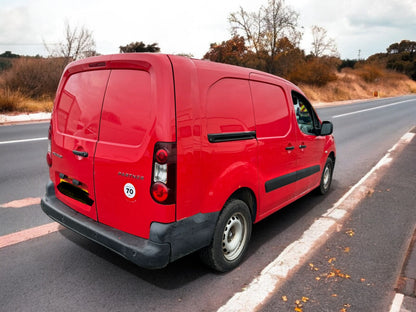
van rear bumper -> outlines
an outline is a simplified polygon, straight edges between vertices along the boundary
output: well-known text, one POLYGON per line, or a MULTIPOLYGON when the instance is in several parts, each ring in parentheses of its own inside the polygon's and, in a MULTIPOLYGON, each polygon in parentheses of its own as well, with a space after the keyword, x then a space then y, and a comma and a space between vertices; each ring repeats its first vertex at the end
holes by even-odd
POLYGON ((199 214, 193 217, 169 224, 152 223, 150 233, 150 239, 145 239, 119 230, 98 222, 77 212, 62 202, 56 197, 54 185, 50 180, 46 187, 46 193, 41 201, 41 208, 48 216, 60 224, 113 251, 130 261, 141 267, 149 269, 156 269, 165 267, 170 262, 208 245, 211 241, 217 218, 219 213, 205 214, 199 214))

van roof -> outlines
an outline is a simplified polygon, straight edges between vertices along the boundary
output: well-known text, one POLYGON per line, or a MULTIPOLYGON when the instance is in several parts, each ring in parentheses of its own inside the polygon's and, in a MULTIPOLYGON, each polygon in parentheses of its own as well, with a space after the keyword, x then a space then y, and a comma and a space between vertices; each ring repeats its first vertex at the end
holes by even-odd
POLYGON ((281 83, 286 84, 300 93, 304 94, 295 84, 281 77, 261 71, 255 69, 215 62, 207 60, 201 60, 182 56, 159 53, 124 53, 122 54, 115 54, 96 56, 72 62, 65 68, 65 72, 69 75, 76 72, 98 69, 102 69, 99 67, 112 68, 123 68, 148 70, 150 66, 149 62, 143 61, 144 56, 146 60, 150 59, 154 62, 158 62, 163 63, 167 61, 167 58, 171 60, 178 59, 187 59, 191 61, 197 69, 207 70, 221 72, 226 76, 244 78, 248 78, 253 74, 259 75, 266 80, 273 81, 278 81, 281 83))

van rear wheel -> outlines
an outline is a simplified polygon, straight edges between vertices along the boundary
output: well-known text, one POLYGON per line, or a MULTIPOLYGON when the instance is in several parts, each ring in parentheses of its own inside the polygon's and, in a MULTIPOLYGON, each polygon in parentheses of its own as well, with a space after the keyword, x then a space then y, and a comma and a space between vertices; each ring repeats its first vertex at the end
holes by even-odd
POLYGON ((324 167, 323 172, 321 177, 321 181, 319 187, 316 189, 317 193, 323 195, 327 193, 330 188, 330 187, 332 180, 333 170, 334 164, 333 166, 333 161, 329 156, 324 167))
POLYGON ((245 202, 237 199, 234 199, 227 202, 219 217, 214 233, 213 239, 210 245, 200 251, 200 256, 203 262, 215 270, 222 272, 226 272, 232 270, 240 264, 243 258, 251 236, 252 226, 251 215, 248 207, 245 202))

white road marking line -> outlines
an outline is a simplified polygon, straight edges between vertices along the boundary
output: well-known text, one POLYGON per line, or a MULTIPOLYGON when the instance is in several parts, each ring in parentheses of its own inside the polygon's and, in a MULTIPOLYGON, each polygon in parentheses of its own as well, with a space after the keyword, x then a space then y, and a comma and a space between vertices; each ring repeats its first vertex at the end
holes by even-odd
POLYGON ((415 135, 414 133, 406 133, 367 174, 325 213, 310 226, 303 234, 300 239, 295 241, 284 249, 282 253, 263 270, 243 291, 236 293, 226 304, 219 308, 217 312, 227 312, 254 311, 261 307, 287 278, 289 274, 299 268, 310 251, 315 247, 322 245, 333 231, 337 222, 344 218, 347 214, 353 210, 365 195, 368 189, 372 187, 376 180, 370 178, 375 171, 390 164, 392 159, 391 153, 400 147, 403 147, 411 141, 415 135))
POLYGON ((390 311, 391 312, 400 312, 404 297, 404 295, 402 294, 396 293, 396 294, 392 303, 392 305, 390 311))
POLYGON ((19 143, 30 142, 37 141, 46 140, 49 138, 47 137, 42 137, 38 138, 26 139, 19 140, 3 141, 0 142, 0 145, 5 144, 10 144, 19 143))
POLYGON ((13 233, 5 235, 0 237, 0 249, 4 247, 10 246, 16 244, 35 238, 40 237, 57 231, 64 228, 57 223, 53 222, 51 223, 32 228, 13 233))
POLYGON ((346 116, 360 113, 373 110, 379 109, 396 105, 408 102, 415 101, 413 98, 412 100, 408 100, 396 102, 389 104, 381 106, 379 106, 371 108, 361 110, 348 113, 337 115, 336 115, 331 118, 337 118, 346 116))
POLYGON ((41 198, 34 198, 30 197, 24 199, 12 201, 7 203, 3 204, 0 205, 0 208, 20 208, 29 206, 33 205, 37 205, 40 204, 41 198))

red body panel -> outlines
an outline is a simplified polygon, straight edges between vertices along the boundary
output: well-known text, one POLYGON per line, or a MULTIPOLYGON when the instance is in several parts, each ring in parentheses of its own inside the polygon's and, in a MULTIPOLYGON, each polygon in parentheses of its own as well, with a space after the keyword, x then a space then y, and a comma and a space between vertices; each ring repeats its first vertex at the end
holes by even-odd
POLYGON ((264 187, 259 188, 259 198, 258 219, 260 219, 281 207, 282 207, 296 195, 296 183, 292 183, 271 191, 267 192, 264 186, 266 182, 278 177, 286 175, 296 171, 297 167, 297 157, 296 150, 286 150, 286 148, 296 145, 296 136, 293 130, 292 123, 292 115, 289 107, 285 89, 275 83, 261 83, 262 76, 252 77, 258 80, 250 83, 254 103, 257 129, 257 137, 259 144, 258 150, 259 158, 258 166, 259 178, 259 184, 264 187))

